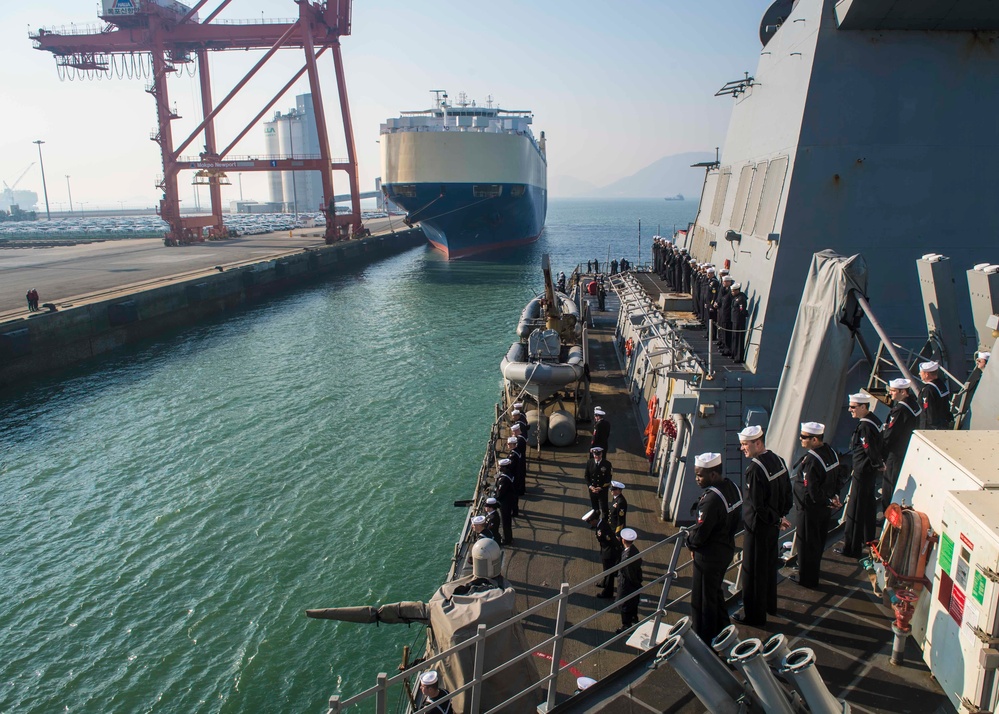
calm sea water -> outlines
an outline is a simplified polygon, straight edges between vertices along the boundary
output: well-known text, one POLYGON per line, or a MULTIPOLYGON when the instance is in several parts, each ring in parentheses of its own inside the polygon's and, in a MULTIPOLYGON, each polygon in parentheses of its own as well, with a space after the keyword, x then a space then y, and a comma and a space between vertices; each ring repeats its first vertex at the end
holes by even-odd
POLYGON ((373 685, 377 671, 395 671, 404 644, 422 641, 420 629, 307 620, 304 609, 428 598, 445 575, 463 513, 451 503, 471 495, 499 388, 498 363, 509 346, 522 305, 540 286, 540 255, 549 252, 556 271, 609 254, 638 261, 638 219, 642 219, 642 259, 648 261, 651 238, 660 224, 665 234, 693 219, 697 202, 556 200, 550 204, 546 233, 536 245, 500 260, 448 262, 423 247, 336 279, 119 353, 60 378, 33 384, 0 399, 0 712, 322 712, 331 693, 352 694, 373 685))

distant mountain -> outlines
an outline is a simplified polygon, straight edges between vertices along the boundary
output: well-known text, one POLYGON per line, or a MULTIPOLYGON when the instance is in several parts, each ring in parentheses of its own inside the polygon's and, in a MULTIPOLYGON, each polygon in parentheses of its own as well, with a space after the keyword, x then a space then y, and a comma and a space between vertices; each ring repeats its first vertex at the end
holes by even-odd
POLYGON ((549 183, 550 192, 553 196, 574 197, 609 197, 654 198, 683 194, 685 198, 697 200, 700 196, 705 170, 691 168, 691 164, 715 160, 712 152, 687 152, 664 157, 633 174, 602 187, 568 176, 552 177, 549 183))

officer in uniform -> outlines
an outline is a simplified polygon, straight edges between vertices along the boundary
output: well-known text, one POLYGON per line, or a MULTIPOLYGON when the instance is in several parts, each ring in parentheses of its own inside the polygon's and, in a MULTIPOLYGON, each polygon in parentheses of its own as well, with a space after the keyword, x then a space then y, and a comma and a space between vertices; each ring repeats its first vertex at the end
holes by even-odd
POLYGON ((813 588, 818 586, 822 555, 825 547, 832 510, 842 506, 838 496, 840 465, 837 455, 833 449, 823 442, 825 425, 815 422, 801 423, 800 444, 807 451, 797 463, 793 485, 794 500, 798 509, 797 540, 799 571, 797 577, 791 577, 804 587, 813 588))
POLYGON ((734 536, 740 526, 742 499, 737 486, 722 475, 720 453, 704 453, 695 457, 695 479, 704 492, 695 506, 697 517, 695 524, 687 529, 687 545, 693 553, 693 580, 691 594, 692 628, 705 643, 710 643, 719 632, 730 624, 722 589, 725 572, 732 560, 735 550, 734 536))
POLYGON ((886 469, 882 478, 881 504, 882 512, 886 510, 892 499, 903 459, 913 431, 917 428, 922 409, 910 389, 912 382, 906 378, 899 378, 890 381, 888 391, 892 401, 892 406, 882 431, 882 443, 886 456, 885 461, 886 469))
POLYGON ((731 286, 735 280, 723 270, 724 274, 721 279, 722 284, 718 293, 718 297, 716 302, 717 308, 718 333, 716 337, 716 343, 723 354, 727 352, 727 344, 731 327, 731 286))
POLYGON ((880 419, 870 409, 872 398, 868 393, 860 392, 849 396, 849 411, 858 424, 850 440, 850 450, 852 458, 851 488, 846 511, 846 523, 843 546, 837 553, 850 558, 861 558, 864 545, 875 538, 877 505, 876 484, 878 475, 885 470, 880 419))
POLYGON ((591 456, 588 461, 585 470, 585 477, 590 497, 591 507, 599 512, 602 518, 607 520, 609 515, 609 502, 608 495, 612 477, 612 465, 604 456, 604 451, 602 447, 597 446, 590 449, 591 456))
POLYGON ((438 674, 435 670, 431 670, 420 675, 420 691, 423 699, 420 705, 421 709, 433 704, 436 705, 429 709, 430 714, 452 714, 452 709, 451 700, 442 702, 441 700, 449 694, 446 690, 440 687, 438 674))
POLYGON ((484 513, 487 523, 487 528, 494 534, 499 534, 501 526, 501 518, 498 509, 498 501, 493 497, 488 497, 485 502, 484 507, 484 513))
POLYGON ((517 494, 513 475, 510 471, 511 463, 509 459, 500 459, 499 464, 501 470, 496 480, 495 497, 500 508, 501 520, 503 535, 501 545, 512 545, 512 522, 513 516, 517 509, 517 494))
POLYGON ((953 424, 953 419, 950 412, 950 391, 947 381, 939 379, 939 364, 934 361, 928 361, 919 364, 920 380, 924 383, 919 393, 922 409, 919 420, 918 428, 922 430, 930 430, 949 429, 953 424))
MULTIPOLYGON (((681 261, 681 273, 683 288, 683 292, 688 293, 692 295, 692 275, 694 266, 696 261, 692 259, 689 259, 685 261, 681 261)), ((685 257, 687 255, 685 250, 685 257)))
POLYGON ((608 599, 613 598, 615 575, 608 572, 619 563, 622 549, 618 536, 614 532, 609 522, 600 517, 600 513, 596 510, 590 510, 583 518, 593 529, 598 544, 604 577, 597 585, 600 591, 596 597, 608 599))
MULTIPOLYGON (((618 601, 622 622, 622 626, 616 630, 614 634, 619 634, 637 623, 639 599, 637 592, 642 587, 642 562, 640 558, 618 571, 618 601)), ((634 544, 637 539, 637 534, 632 528, 624 528, 618 536, 622 545, 621 562, 638 555, 639 551, 634 544)))
POLYGON ((610 493, 611 499, 609 521, 615 535, 619 534, 623 528, 627 526, 626 520, 628 504, 623 494, 625 486, 621 481, 611 480, 610 493))
POLYGON ((738 364, 744 362, 745 340, 745 332, 748 320, 748 299, 741 289, 741 283, 733 283, 731 287, 730 320, 732 330, 728 344, 728 351, 734 362, 738 364))
POLYGON ((783 459, 766 448, 763 430, 760 426, 749 426, 738 434, 742 454, 751 461, 745 472, 743 558, 742 566, 744 615, 735 619, 745 624, 761 628, 766 626, 767 614, 777 614, 776 582, 779 532, 791 525, 786 517, 793 504, 789 472, 783 459))
POLYGON ((611 427, 611 423, 606 417, 606 413, 600 406, 596 406, 593 411, 594 419, 594 425, 590 449, 600 446, 606 453, 609 449, 609 436, 611 427))

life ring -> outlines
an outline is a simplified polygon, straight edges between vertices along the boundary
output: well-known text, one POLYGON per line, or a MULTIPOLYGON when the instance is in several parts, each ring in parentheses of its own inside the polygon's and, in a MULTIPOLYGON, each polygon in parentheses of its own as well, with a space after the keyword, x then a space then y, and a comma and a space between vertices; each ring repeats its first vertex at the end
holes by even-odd
POLYGON ((657 412, 658 404, 659 400, 657 395, 653 395, 649 401, 648 406, 648 413, 650 420, 655 418, 657 412))

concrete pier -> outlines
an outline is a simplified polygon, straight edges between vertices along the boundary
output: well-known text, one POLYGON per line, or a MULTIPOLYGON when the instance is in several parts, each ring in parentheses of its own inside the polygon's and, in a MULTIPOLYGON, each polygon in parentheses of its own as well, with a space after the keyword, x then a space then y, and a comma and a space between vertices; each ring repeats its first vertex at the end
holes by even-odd
POLYGON ((369 263, 422 244, 426 240, 419 230, 382 233, 366 238, 327 246, 316 228, 179 247, 165 247, 160 239, 109 241, 68 247, 0 250, 0 391, 18 380, 49 373, 133 342, 153 337, 164 330, 185 326, 252 300, 293 288, 318 278, 369 263), (56 309, 28 312, 24 294, 33 287, 39 291, 41 304, 51 303, 56 309))

